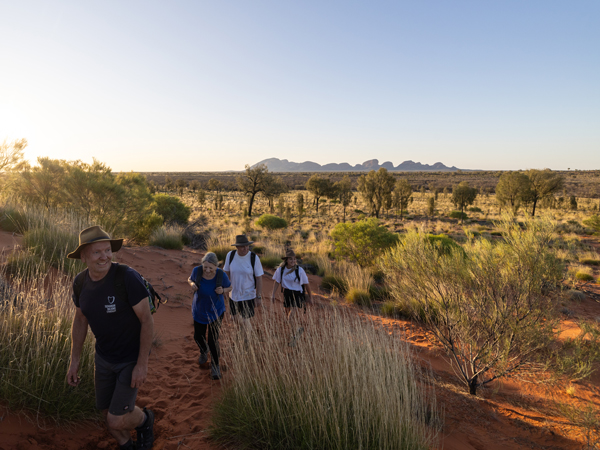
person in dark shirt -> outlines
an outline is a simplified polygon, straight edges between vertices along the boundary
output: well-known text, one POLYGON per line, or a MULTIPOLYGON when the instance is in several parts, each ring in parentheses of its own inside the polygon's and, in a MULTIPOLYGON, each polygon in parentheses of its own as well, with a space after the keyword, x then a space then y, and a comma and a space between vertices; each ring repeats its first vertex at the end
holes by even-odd
POLYGON ((67 374, 67 383, 76 387, 80 380, 78 374, 81 354, 89 325, 96 339, 95 352, 95 371, 94 380, 97 406, 105 416, 108 430, 122 449, 152 449, 154 414, 148 408, 141 409, 135 405, 138 390, 146 380, 148 369, 148 362, 153 334, 153 320, 150 310, 148 293, 140 275, 129 267, 124 273, 125 299, 116 286, 117 264, 112 262, 113 252, 117 252, 122 246, 122 239, 112 239, 99 225, 82 230, 79 236, 79 247, 66 257, 80 259, 88 268, 75 278, 80 281, 79 285, 73 284, 73 299, 76 308, 72 328, 72 342, 70 364, 67 374), (131 432, 134 428, 137 433, 137 444, 132 441, 131 432))

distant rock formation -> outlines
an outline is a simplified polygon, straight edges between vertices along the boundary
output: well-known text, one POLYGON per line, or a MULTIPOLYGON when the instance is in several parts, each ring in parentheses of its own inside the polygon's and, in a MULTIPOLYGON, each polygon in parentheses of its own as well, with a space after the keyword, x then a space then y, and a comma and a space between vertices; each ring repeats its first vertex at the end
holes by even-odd
POLYGON ((260 161, 251 167, 265 164, 270 172, 332 172, 349 171, 351 172, 377 170, 382 167, 390 171, 454 171, 461 170, 454 166, 448 167, 437 161, 434 165, 422 164, 420 162, 406 161, 395 167, 392 162, 387 161, 380 165, 377 159, 369 160, 357 165, 353 166, 347 163, 331 163, 323 165, 309 161, 298 163, 289 161, 285 159, 281 160, 277 158, 271 158, 260 161))

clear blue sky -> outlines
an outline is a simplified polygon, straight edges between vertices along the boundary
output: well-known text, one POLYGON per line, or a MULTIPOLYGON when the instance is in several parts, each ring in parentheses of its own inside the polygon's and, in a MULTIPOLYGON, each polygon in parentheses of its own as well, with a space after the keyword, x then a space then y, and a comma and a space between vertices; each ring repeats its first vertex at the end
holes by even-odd
POLYGON ((39 156, 91 162, 94 157, 117 171, 201 171, 236 170, 270 157, 296 161, 360 163, 373 158, 398 164, 408 159, 430 165, 438 161, 466 169, 600 169, 600 0, 576 1, 306 1, 37 1, 19 0, 0 3, 0 140, 24 137, 30 142, 25 154, 32 162, 39 156))

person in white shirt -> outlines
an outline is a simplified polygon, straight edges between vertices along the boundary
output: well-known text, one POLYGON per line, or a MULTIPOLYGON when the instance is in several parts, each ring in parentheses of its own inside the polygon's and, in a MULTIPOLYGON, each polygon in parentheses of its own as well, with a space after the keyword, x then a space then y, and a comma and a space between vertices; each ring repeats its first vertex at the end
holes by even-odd
POLYGON ((293 323, 296 310, 305 307, 304 302, 312 304, 312 294, 307 275, 303 268, 297 265, 296 254, 292 249, 288 249, 282 263, 277 269, 273 276, 274 284, 271 299, 274 304, 279 285, 283 286, 284 306, 287 311, 287 318, 292 328, 292 333, 289 345, 295 346, 296 341, 305 329, 301 325, 296 328, 293 323))
POLYGON ((259 257, 250 250, 250 245, 254 242, 248 240, 247 235, 237 235, 235 244, 236 250, 231 251, 227 254, 223 268, 231 282, 232 288, 230 295, 229 302, 230 314, 238 323, 243 325, 248 333, 251 328, 250 318, 255 316, 255 307, 262 305, 262 276, 264 272, 259 257))

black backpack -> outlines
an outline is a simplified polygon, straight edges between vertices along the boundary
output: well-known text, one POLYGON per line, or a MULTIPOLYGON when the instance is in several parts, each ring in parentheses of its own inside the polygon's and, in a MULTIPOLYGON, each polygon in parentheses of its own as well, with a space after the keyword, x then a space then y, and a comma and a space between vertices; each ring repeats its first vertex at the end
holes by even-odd
MULTIPOLYGON (((250 252, 251 256, 251 264, 253 272, 254 273, 255 262, 256 260, 256 255, 254 252, 250 252)), ((237 250, 232 250, 229 257, 229 265, 231 265, 231 263, 237 253, 237 250)), ((255 289, 256 287, 256 276, 254 276, 255 284, 255 289)))
MULTIPOLYGON (((117 263, 115 281, 115 287, 118 295, 121 298, 127 299, 128 297, 124 279, 125 277, 125 273, 129 267, 128 265, 117 263)), ((159 294, 154 289, 152 285, 140 274, 140 276, 148 293, 149 304, 151 313, 153 314, 157 311, 160 304, 168 302, 165 300, 163 301, 159 294)), ((88 269, 78 274, 75 279, 73 290, 77 298, 79 298, 88 269)))

